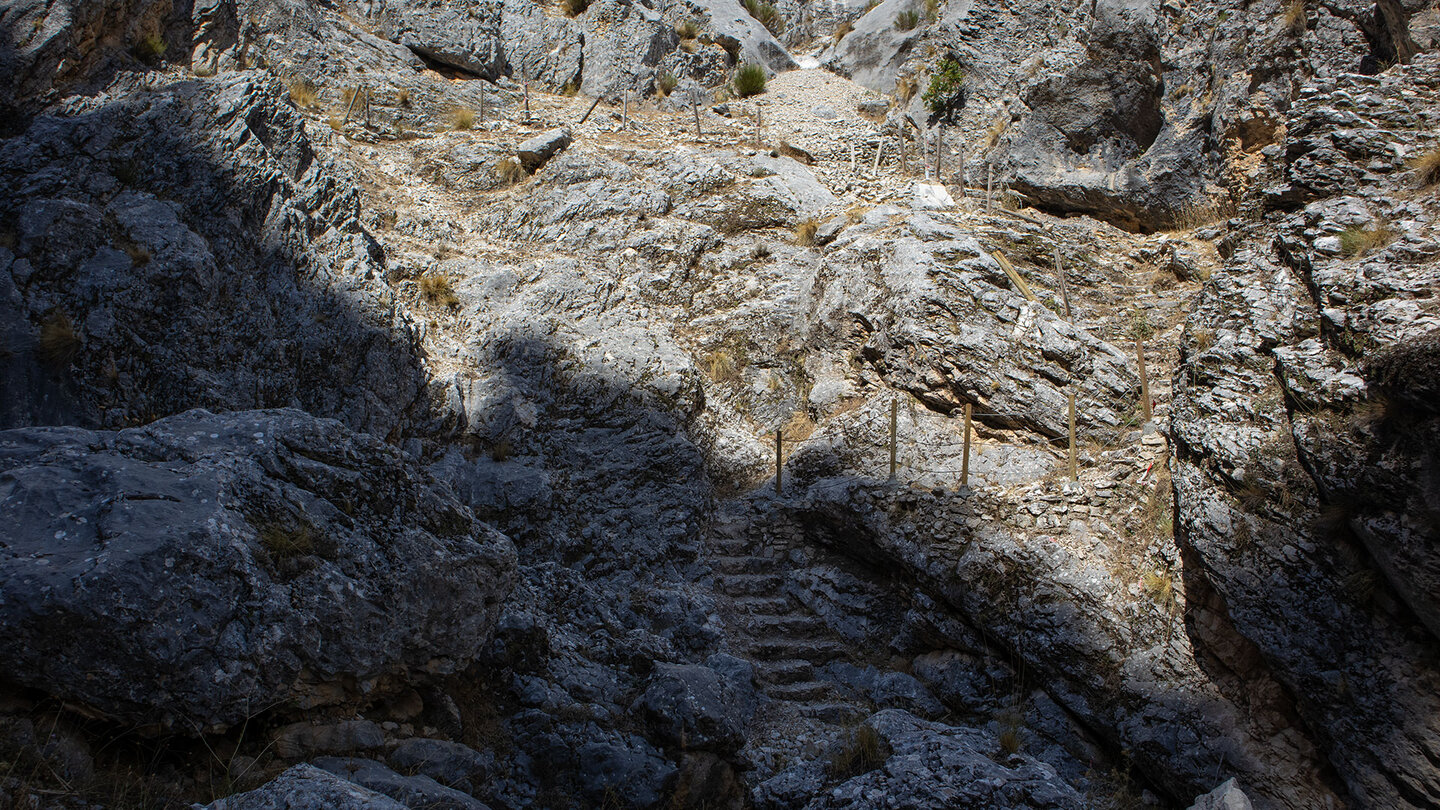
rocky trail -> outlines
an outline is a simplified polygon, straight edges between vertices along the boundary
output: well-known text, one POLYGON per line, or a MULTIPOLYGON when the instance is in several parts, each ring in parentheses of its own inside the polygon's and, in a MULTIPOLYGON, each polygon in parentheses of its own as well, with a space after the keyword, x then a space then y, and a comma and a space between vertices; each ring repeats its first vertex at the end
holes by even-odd
POLYGON ((886 2, 871 4, 678 0, 458 3, 226 0, 192 4, 14 0, 0 10, 0 454, 0 810, 285 807, 768 810, 862 808, 1440 808, 1436 579, 1436 305, 1440 11, 1431 3, 886 2), (743 72, 764 74, 765 91, 740 97, 743 72))

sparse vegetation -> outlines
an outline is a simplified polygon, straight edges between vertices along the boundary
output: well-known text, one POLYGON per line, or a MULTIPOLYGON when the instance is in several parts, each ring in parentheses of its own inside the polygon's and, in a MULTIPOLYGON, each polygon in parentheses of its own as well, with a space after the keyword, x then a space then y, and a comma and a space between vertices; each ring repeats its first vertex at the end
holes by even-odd
POLYGON ((340 132, 343 128, 344 122, 339 114, 331 114, 327 120, 328 124, 333 131, 340 132))
POLYGON ((316 105, 318 97, 318 89, 316 85, 307 79, 294 79, 289 83, 288 88, 289 95, 293 103, 298 107, 304 109, 312 108, 316 105))
POLYGON ((940 0, 924 0, 924 6, 926 19, 932 22, 938 19, 939 14, 940 0))
POLYGON ((803 246, 809 246, 814 244, 819 225, 818 219, 811 218, 801 222, 796 226, 795 231, 796 239, 797 243, 803 246))
POLYGON ((743 371, 743 362, 738 361, 728 350, 721 348, 709 354, 705 361, 705 370, 708 377, 713 381, 718 383, 735 382, 741 379, 743 371))
POLYGON ((1382 223, 1368 228, 1356 225, 1348 227, 1340 233, 1339 238, 1342 251, 1346 257, 1354 258, 1362 256, 1387 244, 1395 238, 1395 233, 1387 226, 1382 223))
POLYGON ((1154 336, 1156 331, 1155 326, 1146 313, 1140 310, 1136 310, 1132 314, 1127 325, 1127 336, 1132 340, 1147 340, 1154 336))
POLYGON ((462 106, 457 106, 451 111, 450 118, 453 129, 457 131, 465 131, 473 128, 475 121, 475 112, 468 107, 462 106))
POLYGON ((527 175, 520 161, 513 157, 508 157, 496 164, 495 171, 496 177, 503 187, 513 186, 525 179, 527 175))
POLYGON ((834 28, 833 37, 834 42, 838 43, 853 30, 853 24, 849 21, 843 21, 834 28))
POLYGON ((681 40, 695 40, 699 35, 700 28, 697 22, 691 18, 678 23, 675 27, 675 31, 681 40))
POLYGON ((561 5, 567 16, 574 17, 584 13, 588 8, 591 0, 562 0, 561 5))
POLYGON ((773 34, 777 36, 783 33, 786 26, 784 18, 775 5, 761 0, 744 0, 743 4, 747 12, 773 34))
POLYGON ((1167 611, 1171 611, 1175 608, 1178 601, 1173 577, 1170 573, 1161 571, 1151 571, 1144 574, 1142 580, 1142 585, 1145 592, 1156 605, 1167 611))
POLYGON ((411 102, 410 91, 403 88, 398 90, 396 96, 396 102, 398 106, 408 108, 411 102))
POLYGON ((162 58, 168 46, 159 32, 151 32, 141 37, 132 47, 132 52, 139 60, 148 64, 154 64, 162 58))
POLYGON ((78 355, 82 345, 82 341, 72 321, 64 311, 55 309, 41 325, 38 347, 39 356, 46 362, 61 368, 68 367, 78 355))
POLYGON ((998 736, 998 741, 1000 749, 1004 754, 1009 755, 1017 753, 1023 745, 1023 731, 1019 726, 1007 726, 1002 728, 998 736))
POLYGON ((1436 147, 1423 153, 1409 161, 1409 166, 1417 172, 1419 183, 1422 188, 1433 186, 1440 183, 1440 147, 1436 147))
POLYGON ((873 728, 867 725, 859 725, 831 755, 830 772, 836 779, 846 779, 875 769, 883 764, 888 756, 888 745, 873 728))
POLYGON ((419 282, 420 294, 425 301, 434 306, 441 306, 452 309, 459 306, 460 300, 454 290, 452 281, 448 276, 438 275, 422 277, 419 282))
POLYGON ((262 545, 277 561, 291 559, 312 554, 315 550, 313 530, 309 525, 302 522, 296 525, 284 525, 271 521, 259 527, 257 534, 262 545))
POLYGON ((897 30, 906 31, 915 29, 919 24, 921 17, 919 11, 908 10, 897 13, 894 25, 897 30))
POLYGON ((1296 35, 1303 33, 1307 25, 1307 12, 1305 0, 1291 0, 1285 11, 1284 22, 1286 28, 1296 35))
POLYGON ((734 82, 736 95, 741 98, 745 98, 760 94, 765 92, 767 80, 763 66, 753 63, 743 63, 736 71, 734 82))
POLYGON ((664 71, 657 76, 656 81, 656 86, 657 96, 662 99, 669 95, 678 85, 678 80, 672 72, 664 71))
POLYGON ((918 79, 913 75, 898 77, 896 81, 895 94, 896 98, 902 103, 908 103, 915 95, 918 90, 918 79))

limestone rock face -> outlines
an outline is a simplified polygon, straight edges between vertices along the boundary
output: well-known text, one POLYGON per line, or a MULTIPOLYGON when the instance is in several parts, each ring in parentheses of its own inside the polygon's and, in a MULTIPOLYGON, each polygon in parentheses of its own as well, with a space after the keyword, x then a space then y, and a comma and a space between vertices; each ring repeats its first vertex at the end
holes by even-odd
POLYGON ((287 410, 213 414, 196 410, 135 429, 110 433, 68 428, 19 429, 0 433, 0 519, 8 527, 0 556, 0 654, 6 679, 51 693, 123 722, 194 729, 226 726, 282 701, 314 706, 361 700, 359 692, 467 665, 487 641, 514 573, 511 541, 483 524, 398 451, 334 422, 287 410))
POLYGON ((103 93, 34 120, 25 133, 0 144, 0 175, 11 191, 0 203, 0 218, 13 225, 13 243, 0 249, 0 293, 12 342, 0 368, 8 394, 0 408, 0 427, 64 422, 116 428, 199 406, 215 409, 297 406, 383 436, 399 429, 421 394, 423 377, 412 326, 378 280, 385 272, 379 245, 359 226, 358 191, 339 165, 316 152, 309 133, 277 79, 241 72, 207 83, 152 84, 145 76, 127 77, 103 93), (61 346, 45 349, 46 333, 61 346))
POLYGON ((1440 737, 1440 670, 1435 663, 1437 636, 1436 454, 1440 433, 1432 396, 1439 316, 1432 293, 1439 283, 1435 191, 1406 161, 1437 146, 1432 125, 1440 63, 1425 54, 1376 78, 1354 75, 1309 83, 1287 121, 1286 161, 1270 178, 1264 197, 1282 210, 1265 227, 1236 224, 1224 237, 1232 257, 1208 284, 1187 326, 1183 365, 1177 377, 1175 482, 1179 540, 1190 580, 1204 583, 1208 595, 1193 614, 1202 639, 1244 678, 1269 675, 1296 696, 1296 712, 1326 750, 1329 762, 1359 806, 1430 807, 1440 787, 1430 755, 1440 737))

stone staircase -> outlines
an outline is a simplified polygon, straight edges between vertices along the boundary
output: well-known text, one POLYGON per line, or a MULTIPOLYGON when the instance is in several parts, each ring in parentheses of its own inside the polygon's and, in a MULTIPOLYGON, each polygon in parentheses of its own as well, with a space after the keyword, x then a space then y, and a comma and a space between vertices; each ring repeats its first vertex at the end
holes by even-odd
POLYGON ((720 614, 727 624, 729 651, 754 663, 759 691, 765 697, 749 729, 750 755, 760 769, 765 771, 765 752, 832 739, 838 726, 851 726, 875 710, 866 698, 825 677, 822 668, 833 661, 861 659, 856 649, 790 592, 793 574, 807 565, 791 552, 799 544, 778 540, 753 527, 744 515, 722 516, 709 541, 709 555, 720 614))

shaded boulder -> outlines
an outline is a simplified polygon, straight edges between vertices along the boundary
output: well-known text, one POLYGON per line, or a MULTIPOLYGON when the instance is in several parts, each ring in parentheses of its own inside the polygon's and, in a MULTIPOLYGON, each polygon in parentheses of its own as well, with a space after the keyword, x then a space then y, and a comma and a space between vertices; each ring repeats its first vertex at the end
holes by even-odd
POLYGON ((425 808, 429 810, 488 810, 487 805, 460 791, 447 787, 424 775, 405 776, 374 760, 358 758, 322 757, 313 761, 314 765, 361 786, 390 797, 410 808, 425 808))
POLYGON ((678 747, 707 750, 727 754, 737 752, 745 743, 744 731, 755 701, 754 687, 749 677, 729 677, 709 666, 659 664, 636 705, 637 712, 648 720, 661 740, 678 747))
POLYGON ((0 553, 0 676, 130 724, 195 729, 226 726, 285 700, 302 707, 374 699, 378 688, 454 669, 474 659, 490 636, 515 568, 511 541, 482 523, 400 451, 372 437, 291 409, 217 414, 195 410, 134 429, 108 433, 71 428, 30 428, 0 432, 0 523, 8 527, 0 553))
POLYGON ((1188 810, 1252 810, 1252 804, 1247 796, 1236 784, 1236 780, 1232 778, 1228 780, 1209 793, 1198 798, 1188 810))
POLYGON ((204 806, 203 810, 408 810, 405 805, 312 765, 302 764, 289 769, 270 782, 254 790, 220 799, 204 806))

